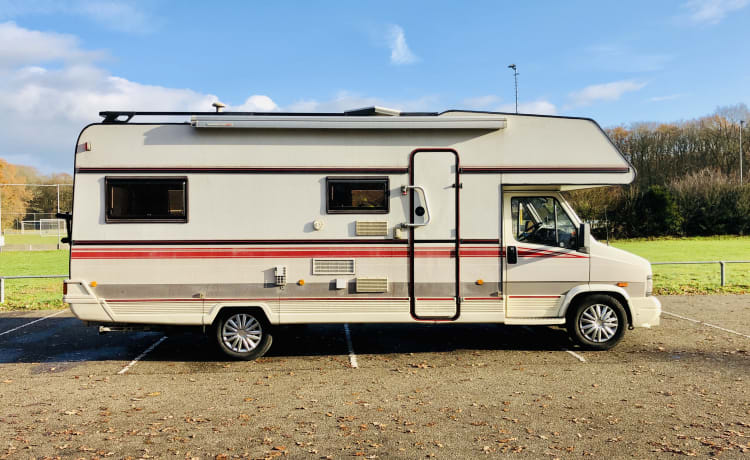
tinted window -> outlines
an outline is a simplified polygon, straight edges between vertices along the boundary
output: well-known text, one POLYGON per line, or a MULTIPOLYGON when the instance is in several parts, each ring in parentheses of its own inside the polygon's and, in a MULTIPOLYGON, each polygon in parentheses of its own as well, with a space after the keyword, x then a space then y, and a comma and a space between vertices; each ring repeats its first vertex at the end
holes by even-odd
POLYGON ((388 213, 389 182, 388 178, 328 178, 327 179, 327 213, 388 213))
POLYGON ((187 178, 107 178, 105 182, 107 203, 106 208, 106 218, 107 222, 130 221, 161 222, 187 222, 187 199, 186 195, 187 183, 187 178))

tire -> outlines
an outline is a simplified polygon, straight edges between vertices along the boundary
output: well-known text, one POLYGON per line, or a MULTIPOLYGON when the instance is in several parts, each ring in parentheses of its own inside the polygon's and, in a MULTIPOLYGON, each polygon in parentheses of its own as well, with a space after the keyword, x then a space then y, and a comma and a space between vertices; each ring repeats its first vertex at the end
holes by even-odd
POLYGON ((627 325, 627 316, 624 308, 620 302, 612 296, 601 294, 597 294, 585 297, 572 306, 567 317, 567 330, 572 340, 583 347, 594 350, 606 350, 615 346, 623 338, 627 325))
POLYGON ((265 355, 272 343, 271 327, 265 317, 252 310, 245 310, 231 309, 222 313, 215 323, 215 336, 219 347, 226 355, 239 360, 253 360, 265 355))

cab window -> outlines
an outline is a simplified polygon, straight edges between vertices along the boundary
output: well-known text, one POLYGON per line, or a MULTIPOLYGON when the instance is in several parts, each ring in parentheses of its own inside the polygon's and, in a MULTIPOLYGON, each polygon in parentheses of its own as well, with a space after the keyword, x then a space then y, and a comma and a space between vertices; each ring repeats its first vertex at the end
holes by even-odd
POLYGON ((511 197, 511 209, 513 224, 513 232, 515 241, 564 248, 575 249, 577 244, 576 227, 557 199, 552 197, 511 197))

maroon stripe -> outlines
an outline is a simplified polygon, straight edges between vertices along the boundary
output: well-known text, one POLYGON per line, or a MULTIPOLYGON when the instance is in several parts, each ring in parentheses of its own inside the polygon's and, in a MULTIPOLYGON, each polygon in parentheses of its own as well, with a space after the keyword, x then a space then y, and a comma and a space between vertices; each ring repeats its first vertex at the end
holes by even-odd
POLYGON ((296 173, 300 174, 327 173, 355 173, 406 174, 409 169, 401 167, 351 167, 345 168, 339 167, 228 167, 82 167, 75 169, 76 173, 190 173, 203 174, 207 173, 226 174, 241 174, 296 173))
POLYGON ((486 167, 470 166, 461 168, 461 173, 552 173, 625 173, 630 172, 630 168, 626 167, 537 167, 486 167))
POLYGON ((372 244, 395 245, 407 245, 409 240, 374 239, 300 239, 298 240, 73 240, 73 246, 94 245, 100 246, 125 245, 281 245, 308 244, 312 245, 349 244, 372 244))

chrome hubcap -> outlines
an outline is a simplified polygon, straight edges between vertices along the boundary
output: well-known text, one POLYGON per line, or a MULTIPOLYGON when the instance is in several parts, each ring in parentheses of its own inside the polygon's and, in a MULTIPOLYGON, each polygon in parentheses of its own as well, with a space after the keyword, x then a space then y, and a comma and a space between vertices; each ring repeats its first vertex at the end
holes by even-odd
POLYGON ((611 307, 601 304, 595 304, 588 307, 581 315, 579 321, 579 328, 584 337, 591 342, 601 343, 610 340, 616 333, 619 327, 619 321, 615 312, 611 307))
POLYGON ((257 347, 260 342, 262 335, 262 329, 260 323, 252 315, 244 313, 239 313, 232 316, 225 321, 222 330, 222 339, 226 347, 235 352, 240 353, 245 353, 251 351, 257 347))

